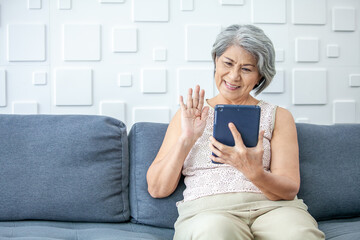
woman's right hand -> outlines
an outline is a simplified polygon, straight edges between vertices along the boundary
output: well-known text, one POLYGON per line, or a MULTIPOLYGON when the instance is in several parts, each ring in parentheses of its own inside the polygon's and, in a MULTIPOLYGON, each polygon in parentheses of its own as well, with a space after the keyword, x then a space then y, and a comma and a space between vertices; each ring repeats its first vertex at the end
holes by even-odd
POLYGON ((195 144, 197 139, 201 136, 205 128, 206 124, 206 120, 208 115, 209 107, 203 107, 204 101, 205 91, 203 90, 200 91, 200 85, 196 85, 194 92, 194 98, 193 95, 193 90, 191 87, 188 91, 186 106, 183 101, 183 97, 181 95, 179 100, 181 108, 181 125, 182 131, 181 136, 189 140, 191 139, 195 144))

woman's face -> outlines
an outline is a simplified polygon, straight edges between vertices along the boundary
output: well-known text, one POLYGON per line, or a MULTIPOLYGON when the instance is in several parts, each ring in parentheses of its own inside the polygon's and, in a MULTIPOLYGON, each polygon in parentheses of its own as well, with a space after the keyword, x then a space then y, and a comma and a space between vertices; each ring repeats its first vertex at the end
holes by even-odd
POLYGON ((231 102, 240 101, 250 96, 250 92, 254 87, 260 81, 261 77, 258 71, 257 66, 257 62, 255 57, 241 47, 237 46, 230 46, 221 56, 216 58, 215 63, 216 67, 215 76, 215 82, 220 94, 226 99, 231 102))

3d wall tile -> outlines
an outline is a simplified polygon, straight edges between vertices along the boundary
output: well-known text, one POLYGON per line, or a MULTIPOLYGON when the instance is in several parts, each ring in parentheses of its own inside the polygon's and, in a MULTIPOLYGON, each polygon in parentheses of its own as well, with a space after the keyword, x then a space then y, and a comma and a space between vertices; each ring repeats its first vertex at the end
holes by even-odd
POLYGON ((152 108, 148 107, 147 108, 143 107, 136 107, 134 108, 133 109, 133 123, 140 122, 154 122, 165 123, 169 123, 170 119, 170 109, 166 107, 156 107, 152 108))
POLYGON ((278 62, 283 62, 285 59, 285 51, 282 49, 275 49, 275 61, 278 62))
POLYGON ((356 123, 356 102, 352 100, 339 100, 333 102, 333 123, 356 123))
POLYGON ((141 74, 141 92, 146 93, 166 93, 167 77, 166 69, 142 69, 141 74))
POLYGON ((41 24, 8 24, 8 61, 45 61, 46 57, 45 29, 45 25, 41 24))
POLYGON ((257 23, 286 23, 286 0, 253 0, 252 3, 252 22, 257 23))
POLYGON ((181 0, 180 6, 180 10, 183 11, 193 11, 194 9, 194 0, 181 0))
POLYGON ((155 22, 165 22, 169 21, 169 0, 134 0, 132 1, 133 13, 133 21, 138 22, 146 21, 155 22))
POLYGON ((201 89, 205 89, 205 98, 212 98, 214 95, 214 70, 209 68, 205 68, 191 69, 181 68, 177 70, 177 94, 176 99, 178 103, 179 97, 181 95, 182 95, 184 99, 185 103, 188 94, 188 90, 189 88, 193 88, 194 89, 196 85, 200 85, 201 89))
POLYGON ((332 58, 338 58, 340 54, 340 50, 338 45, 336 44, 330 44, 328 45, 327 46, 327 57, 332 58))
POLYGON ((60 106, 64 105, 65 106, 88 105, 92 105, 92 95, 93 91, 92 80, 92 69, 56 69, 55 74, 55 105, 60 106))
POLYGON ((221 5, 244 5, 244 0, 220 0, 221 5))
POLYGON ((186 25, 186 52, 185 59, 188 61, 212 61, 211 54, 212 45, 215 41, 217 35, 221 30, 221 25, 186 25))
POLYGON ((298 123, 310 123, 310 122, 309 118, 303 118, 305 117, 301 118, 296 118, 295 122, 298 123))
POLYGON ((332 15, 332 29, 335 31, 355 31, 356 26, 355 22, 356 22, 355 10, 354 8, 336 7, 337 8, 333 8, 332 15))
POLYGON ((33 85, 46 85, 47 83, 47 73, 45 72, 34 72, 33 75, 33 80, 32 78, 33 85))
POLYGON ((7 71, 0 69, 0 107, 5 107, 7 104, 6 98, 7 94, 6 81, 6 72, 7 71))
POLYGON ((349 83, 350 87, 360 87, 360 74, 350 74, 349 77, 349 83))
POLYGON ((283 93, 284 91, 285 73, 285 71, 281 69, 277 69, 276 72, 276 74, 273 79, 271 83, 263 92, 264 93, 283 93))
POLYGON ((295 49, 295 60, 298 62, 318 62, 319 60, 319 42, 318 38, 296 38, 295 49))
POLYGON ((292 0, 292 22, 295 24, 326 24, 326 0, 315 0, 317 1, 309 0, 292 0))
POLYGON ((165 48, 154 48, 153 51, 153 60, 156 61, 166 61, 167 59, 167 49, 165 48))
POLYGON ((99 61, 101 58, 100 48, 101 40, 100 29, 100 25, 96 24, 63 24, 63 55, 65 61, 99 61))
POLYGON ((71 8, 72 3, 71 0, 58 0, 58 9, 63 10, 70 10, 71 8))
POLYGON ((12 113, 15 114, 38 114, 38 103, 36 102, 32 102, 28 101, 30 102, 13 102, 12 107, 12 113))
POLYGON ((28 8, 31 9, 41 9, 42 5, 42 0, 28 0, 28 8))
POLYGON ((99 0, 100 3, 121 3, 125 2, 125 0, 99 0))
POLYGON ((119 73, 118 76, 118 86, 121 87, 131 87, 132 85, 132 74, 130 73, 119 73))
POLYGON ((138 48, 137 29, 138 28, 132 27, 116 27, 118 28, 113 28, 113 52, 137 52, 138 48))
POLYGON ((293 69, 293 104, 327 104, 327 73, 325 69, 293 69))
POLYGON ((120 120, 124 122, 125 124, 126 120, 125 109, 125 103, 120 101, 101 101, 100 104, 100 114, 103 115, 112 117, 120 120))

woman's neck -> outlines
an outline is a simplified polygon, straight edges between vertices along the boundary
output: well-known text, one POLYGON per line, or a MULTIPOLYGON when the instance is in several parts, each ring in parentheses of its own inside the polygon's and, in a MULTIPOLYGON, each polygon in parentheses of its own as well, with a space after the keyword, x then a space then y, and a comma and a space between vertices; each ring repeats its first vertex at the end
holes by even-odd
POLYGON ((257 105, 259 102, 260 101, 256 99, 250 95, 244 98, 240 98, 232 101, 223 97, 219 94, 218 95, 210 99, 207 99, 207 103, 211 106, 214 107, 219 104, 223 104, 240 105, 257 105))

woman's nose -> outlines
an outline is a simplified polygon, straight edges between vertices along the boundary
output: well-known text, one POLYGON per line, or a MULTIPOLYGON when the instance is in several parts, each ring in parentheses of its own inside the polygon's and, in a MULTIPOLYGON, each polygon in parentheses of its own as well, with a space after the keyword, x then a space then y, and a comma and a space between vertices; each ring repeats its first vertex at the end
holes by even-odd
POLYGON ((239 71, 235 69, 233 69, 229 72, 229 76, 231 80, 235 81, 239 81, 241 79, 241 75, 239 71))

